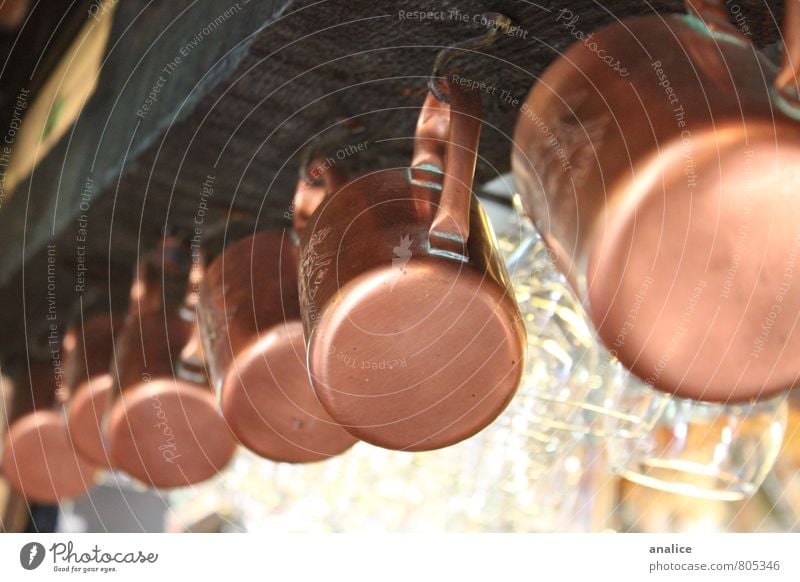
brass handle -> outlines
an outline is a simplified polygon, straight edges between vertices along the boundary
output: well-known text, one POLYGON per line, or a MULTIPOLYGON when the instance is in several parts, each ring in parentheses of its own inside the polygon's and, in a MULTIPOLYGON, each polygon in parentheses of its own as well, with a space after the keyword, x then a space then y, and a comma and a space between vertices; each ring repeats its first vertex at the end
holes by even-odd
POLYGON ((466 53, 474 53, 494 43, 511 29, 512 19, 500 13, 488 12, 483 14, 490 29, 483 35, 455 44, 440 51, 435 59, 432 74, 428 82, 429 94, 422 109, 416 132, 411 174, 412 182, 428 186, 438 185, 439 174, 444 174, 440 203, 429 231, 428 241, 430 250, 463 259, 467 257, 466 243, 469 237, 471 196, 481 125, 481 105, 479 93, 467 91, 449 78, 443 78, 442 71, 456 56, 466 53), (424 176, 426 172, 435 175, 431 180, 424 176))
MULTIPOLYGON (((775 92, 780 101, 791 109, 786 112, 795 117, 800 116, 800 80, 798 76, 800 72, 800 0, 786 0, 785 14, 783 27, 784 47, 781 66, 774 83, 775 92)), ((741 33, 729 20, 724 0, 685 0, 685 7, 690 14, 705 24, 710 32, 726 36, 732 36, 737 39, 750 44, 750 39, 741 33)))
POLYGON ((187 325, 191 325, 192 331, 187 342, 181 351, 176 368, 176 376, 191 382, 202 385, 207 383, 206 365, 200 333, 198 309, 199 303, 199 291, 204 275, 204 266, 202 261, 193 262, 190 272, 186 295, 182 306, 179 311, 180 317, 187 325))
POLYGON ((208 379, 205 358, 199 327, 199 323, 195 322, 189 339, 180 354, 176 368, 176 377, 201 386, 208 385, 208 379))
POLYGON ((434 216, 429 232, 429 244, 431 249, 462 256, 466 254, 466 243, 469 237, 472 188, 481 128, 480 96, 474 92, 465 90, 449 82, 449 105, 432 103, 430 94, 426 102, 418 125, 413 162, 416 169, 424 170, 439 169, 444 176, 439 206, 434 216), (445 128, 447 132, 447 139, 442 139, 445 128))
POLYGON ((443 172, 445 160, 445 145, 448 139, 450 123, 450 108, 449 104, 439 100, 432 92, 428 93, 419 115, 415 133, 414 146, 411 167, 418 170, 427 170, 439 173, 443 172))
POLYGON ((703 23, 711 33, 734 38, 745 43, 750 44, 750 39, 745 35, 730 21, 728 12, 725 6, 724 0, 685 0, 685 7, 688 13, 703 23))

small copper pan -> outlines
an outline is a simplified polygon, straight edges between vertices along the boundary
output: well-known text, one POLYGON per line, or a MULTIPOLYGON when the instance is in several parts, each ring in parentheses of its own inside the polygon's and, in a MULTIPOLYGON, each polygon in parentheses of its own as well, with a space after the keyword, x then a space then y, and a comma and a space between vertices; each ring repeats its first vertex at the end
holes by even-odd
MULTIPOLYGON (((299 463, 322 460, 341 453, 353 445, 357 440, 332 420, 316 398, 308 379, 305 348, 297 294, 297 254, 289 233, 281 230, 256 233, 227 247, 205 270, 201 291, 202 330, 212 378, 218 393, 223 414, 235 436, 249 449, 270 460, 299 463)), ((316 197, 307 197, 297 201, 296 212, 306 210, 316 197)), ((301 187, 301 196, 310 193, 301 187)))
POLYGON ((110 467, 110 458, 106 447, 102 429, 102 421, 107 411, 114 388, 114 382, 110 370, 114 349, 114 325, 120 330, 125 318, 119 315, 115 316, 106 313, 91 317, 83 325, 79 323, 69 329, 65 336, 63 344, 65 376, 70 395, 67 410, 68 427, 76 450, 95 465, 110 467))
POLYGON ((63 499, 76 497, 85 493, 94 485, 96 468, 74 449, 62 408, 62 395, 65 390, 60 372, 55 369, 53 362, 31 363, 30 370, 26 367, 14 374, 15 383, 10 426, 5 436, 2 466, 3 473, 10 485, 28 500, 43 503, 55 503, 63 499))
POLYGON ((310 218, 301 239, 300 294, 310 374, 316 394, 331 417, 358 438, 382 447, 414 451, 436 449, 462 441, 484 428, 502 412, 516 391, 523 369, 525 333, 505 268, 498 254, 486 216, 471 192, 480 128, 480 97, 449 83, 450 106, 429 95, 420 115, 412 167, 374 172, 351 181, 328 195, 310 218))
MULTIPOLYGON (((689 15, 647 16, 613 24, 576 43, 547 69, 523 103, 514 138, 513 170, 526 210, 556 255, 559 264, 586 306, 603 342, 621 362, 649 384, 684 398, 725 402, 764 397, 793 387, 800 376, 800 292, 800 195, 800 107, 795 69, 800 61, 800 7, 796 1, 787 2, 786 53, 782 70, 777 69, 730 23, 722 0, 688 1, 689 15)), ((566 9, 557 12, 555 25, 579 31, 581 17, 566 9)))
MULTIPOLYGON (((156 253, 168 258, 154 270, 152 258, 140 266, 132 295, 131 313, 117 343, 115 374, 116 393, 107 418, 107 441, 113 466, 123 470, 142 482, 161 488, 186 486, 210 478, 227 465, 235 452, 235 443, 217 408, 211 388, 207 382, 198 382, 196 376, 180 373, 181 357, 192 340, 197 326, 180 313, 182 303, 160 298, 176 297, 175 289, 179 286, 172 279, 182 271, 173 264, 182 251, 175 242, 168 240, 156 253), (172 286, 173 292, 168 292, 160 281, 172 286)), ((196 369, 195 362, 190 362, 190 368, 196 369)), ((185 276, 182 285, 186 286, 185 276)))

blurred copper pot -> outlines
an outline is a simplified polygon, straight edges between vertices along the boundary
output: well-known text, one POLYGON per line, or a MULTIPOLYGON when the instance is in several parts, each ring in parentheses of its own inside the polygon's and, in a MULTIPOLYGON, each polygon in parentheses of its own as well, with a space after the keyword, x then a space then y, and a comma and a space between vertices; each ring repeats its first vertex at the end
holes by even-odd
POLYGON ((309 220, 301 240, 300 295, 311 379, 317 395, 330 415, 356 437, 381 447, 418 451, 444 447, 470 437, 489 424, 509 403, 521 378, 525 341, 524 330, 504 266, 498 255, 486 217, 471 192, 480 128, 480 98, 450 83, 450 106, 429 96, 421 112, 412 167, 374 172, 353 180, 327 196, 309 220))
POLYGON ((5 0, 0 3, 0 29, 11 31, 16 30, 22 23, 28 13, 29 5, 29 0, 5 0))
POLYGON ((96 467, 75 451, 62 409, 63 379, 60 371, 54 367, 54 362, 30 362, 30 368, 23 366, 14 371, 14 392, 9 428, 5 436, 2 469, 7 481, 28 500, 44 503, 55 503, 62 499, 76 497, 84 493, 94 485, 96 467))
POLYGON ((89 318, 85 323, 79 322, 67 331, 63 344, 65 380, 70 395, 67 410, 68 425, 76 451, 98 466, 110 466, 110 458, 106 447, 102 427, 102 422, 114 389, 114 382, 110 371, 114 353, 115 325, 118 332, 123 324, 124 316, 105 313, 89 318))
POLYGON ((352 446, 357 440, 330 418, 315 396, 308 379, 305 348, 297 294, 297 254, 288 232, 276 230, 252 235, 231 245, 207 267, 204 273, 201 294, 202 331, 212 379, 217 390, 223 414, 235 436, 247 447, 262 456, 277 461, 297 463, 321 460, 339 454, 352 446))
POLYGON ((301 176, 297 185, 292 205, 292 217, 294 230, 297 235, 301 236, 309 220, 327 194, 339 188, 347 181, 345 172, 326 158, 312 155, 310 160, 302 164, 301 176))
MULTIPOLYGON (((646 16, 607 26, 572 46, 546 70, 523 104, 514 137, 513 171, 527 211, 555 253, 557 261, 586 305, 601 338, 622 363, 651 385, 682 397, 712 401, 747 400, 791 388, 797 382, 800 364, 795 355, 800 348, 800 293, 796 293, 800 232, 796 217, 800 210, 800 130, 796 80, 788 61, 800 63, 800 10, 796 1, 788 3, 785 66, 779 72, 728 21, 722 1, 689 2, 691 15, 646 16)), ((580 18, 565 8, 558 13, 557 24, 579 34, 580 18)))
MULTIPOLYGON (((187 282, 180 266, 181 244, 166 238, 164 245, 139 267, 132 294, 131 311, 124 329, 117 342, 116 365, 114 371, 117 392, 109 411, 107 425, 107 441, 113 465, 145 483, 164 488, 190 485, 212 477, 230 461, 235 450, 235 443, 219 412, 208 382, 198 383, 195 376, 179 372, 182 352, 187 357, 193 356, 184 352, 193 339, 198 326, 180 313, 181 302, 175 303, 180 279, 184 288, 187 282)), ((190 362, 188 367, 196 370, 195 362, 190 362)))

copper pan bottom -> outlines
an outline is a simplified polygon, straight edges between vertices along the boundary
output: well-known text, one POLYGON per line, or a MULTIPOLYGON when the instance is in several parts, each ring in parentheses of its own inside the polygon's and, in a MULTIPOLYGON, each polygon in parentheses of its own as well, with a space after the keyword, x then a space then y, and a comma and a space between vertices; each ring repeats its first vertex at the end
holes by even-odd
POLYGON ((524 331, 522 323, 515 320, 516 304, 485 276, 455 264, 444 268, 442 262, 420 260, 411 262, 402 270, 391 267, 374 270, 342 289, 334 310, 323 312, 318 326, 309 340, 309 365, 316 394, 330 415, 357 438, 375 445, 396 450, 421 451, 445 447, 471 437, 492 422, 506 407, 517 389, 524 364, 524 331))
POLYGON ((3 472, 12 487, 21 493, 27 500, 44 503, 55 503, 62 499, 76 497, 83 494, 94 485, 95 468, 74 450, 62 413, 51 410, 28 413, 13 423, 6 435, 4 445, 3 472))
POLYGON ((105 445, 105 441, 102 431, 102 422, 108 406, 113 389, 113 379, 109 373, 89 380, 80 385, 73 395, 68 408, 68 425, 76 451, 90 461, 100 467, 110 467, 110 459, 105 445))
POLYGON ((684 144, 677 140, 639 172, 635 184, 618 184, 620 195, 597 222, 592 241, 587 280, 590 314, 606 346, 630 369, 651 385, 684 398, 721 402, 750 400, 793 388, 800 372, 796 355, 800 349, 800 208, 800 135, 782 141, 773 128, 753 124, 743 136, 739 126, 693 135, 691 165, 687 162, 684 144))
POLYGON ((299 320, 275 326, 235 359, 224 382, 221 400, 223 413, 233 433, 247 448, 268 459, 293 463, 301 463, 321 460, 340 454, 358 441, 331 418, 315 396, 306 371, 306 355, 302 325, 299 320))
POLYGON ((126 390, 109 412, 107 440, 113 466, 124 471, 144 483, 160 488, 170 488, 186 486, 203 481, 215 475, 229 463, 235 451, 235 443, 217 408, 215 400, 211 392, 192 384, 172 379, 157 379, 126 390))

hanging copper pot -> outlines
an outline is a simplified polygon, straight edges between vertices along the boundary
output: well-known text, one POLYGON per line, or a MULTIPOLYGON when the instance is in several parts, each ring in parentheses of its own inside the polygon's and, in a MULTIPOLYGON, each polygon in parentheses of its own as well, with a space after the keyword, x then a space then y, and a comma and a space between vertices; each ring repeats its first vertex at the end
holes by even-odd
POLYGON ((0 4, 0 29, 6 31, 14 31, 22 24, 29 9, 30 0, 6 0, 0 4))
POLYGON ((587 309, 604 343, 621 362, 649 384, 682 397, 713 401, 746 400, 790 389, 798 379, 800 364, 795 356, 800 347, 800 295, 794 290, 800 283, 800 228, 795 217, 800 213, 800 112, 796 78, 790 65, 800 63, 800 10, 796 1, 787 3, 785 66, 779 71, 728 22, 723 1, 687 2, 691 14, 641 17, 610 25, 587 37, 580 29, 581 19, 565 8, 556 15, 557 23, 581 38, 546 70, 523 104, 514 136, 513 169, 523 202, 587 309))
POLYGON ((186 287, 186 277, 182 275, 181 262, 183 249, 180 243, 166 238, 164 245, 139 267, 132 294, 131 309, 125 327, 118 340, 114 370, 116 391, 107 419, 107 441, 113 465, 145 483, 161 488, 186 486, 210 478, 227 465, 235 452, 235 443, 217 408, 211 388, 207 381, 201 382, 192 374, 182 373, 181 355, 190 360, 187 367, 196 370, 194 355, 186 351, 197 331, 197 322, 187 320, 185 309, 181 315, 182 300, 176 302, 174 298, 184 296, 176 290, 186 287))
POLYGON ((205 269, 201 291, 202 331, 211 375, 218 393, 222 412, 235 436, 249 449, 271 460, 298 463, 322 460, 341 453, 353 445, 357 440, 330 418, 315 396, 308 379, 305 348, 297 294, 297 254, 289 232, 274 229, 249 236, 229 246, 205 269))
POLYGON ((124 316, 104 313, 89 318, 85 323, 79 322, 70 328, 65 335, 63 344, 65 379, 70 394, 67 409, 67 417, 68 425, 75 449, 95 465, 110 467, 110 459, 105 442, 102 426, 114 388, 114 381, 110 371, 114 353, 114 332, 123 326, 124 316))
POLYGON ((300 299, 307 346, 309 371, 316 394, 331 417, 358 438, 385 448, 418 451, 445 447, 474 435, 497 417, 511 399, 521 378, 525 341, 524 330, 503 262, 499 257, 487 219, 471 191, 480 129, 480 97, 449 83, 449 106, 430 95, 420 115, 412 167, 367 173, 329 194, 310 218, 301 239, 300 299))
POLYGON ((88 491, 95 483, 96 467, 75 451, 70 433, 67 428, 62 406, 65 389, 60 371, 54 367, 54 362, 30 362, 30 367, 24 366, 14 372, 14 393, 9 427, 4 440, 2 470, 10 485, 29 501, 45 503, 55 503, 63 499, 76 497, 88 491))
POLYGON ((302 235, 308 222, 327 194, 341 187, 347 180, 345 172, 330 159, 312 155, 308 161, 304 161, 300 179, 297 184, 292 204, 292 219, 294 231, 298 237, 302 235))

